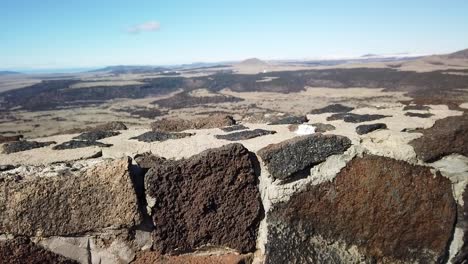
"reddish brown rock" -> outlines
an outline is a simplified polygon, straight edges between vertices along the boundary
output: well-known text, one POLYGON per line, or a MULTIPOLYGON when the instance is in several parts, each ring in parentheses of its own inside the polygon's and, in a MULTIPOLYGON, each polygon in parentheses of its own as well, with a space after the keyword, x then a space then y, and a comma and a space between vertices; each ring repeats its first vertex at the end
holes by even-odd
POLYGON ((231 116, 227 115, 214 115, 212 116, 199 118, 191 120, 179 119, 163 119, 152 123, 151 127, 153 131, 175 132, 179 132, 190 129, 201 129, 218 128, 235 125, 236 121, 231 116))
POLYGON ((145 185, 147 200, 154 200, 153 219, 155 227, 153 248, 160 253, 182 251, 180 252, 190 251, 205 245, 228 247, 243 252, 249 252, 255 249, 257 232, 262 210, 258 187, 258 180, 254 170, 254 161, 249 151, 240 144, 230 144, 223 147, 205 151, 186 160, 172 161, 167 161, 150 169, 145 177, 145 185))
POLYGON ((267 263, 337 263, 358 262, 381 263, 440 263, 447 259, 447 249, 453 232, 456 215, 456 206, 452 193, 450 180, 439 175, 434 176, 428 167, 417 166, 388 158, 368 155, 351 161, 336 177, 333 182, 327 182, 309 187, 303 192, 293 195, 288 202, 275 205, 273 210, 268 216, 269 236, 267 246, 267 263), (353 254, 348 249, 352 246, 356 246, 359 254, 353 254))
POLYGON ((12 142, 21 140, 23 137, 22 135, 8 136, 4 136, 0 135, 0 143, 12 142))
POLYGON ((0 182, 0 233, 8 233, 16 235, 37 236, 64 236, 84 233, 88 231, 98 230, 109 227, 132 227, 140 221, 137 198, 129 171, 130 160, 125 158, 119 160, 104 162, 90 168, 84 172, 72 175, 44 177, 39 176, 20 180, 6 178, 0 182))
POLYGON ((455 153, 468 156, 468 114, 465 113, 463 116, 457 116, 449 117, 436 121, 433 127, 418 132, 423 133, 423 136, 410 142, 419 158, 426 162, 436 161, 444 156, 455 153))
POLYGON ((250 264, 252 261, 252 257, 250 254, 246 255, 229 254, 219 255, 193 255, 171 256, 163 256, 153 251, 144 251, 137 254, 136 258, 133 264, 193 264, 250 264))
POLYGON ((17 238, 12 240, 0 241, 0 263, 11 264, 45 264, 49 263, 60 264, 79 264, 76 261, 68 259, 63 256, 56 254, 45 249, 31 242, 26 238, 17 238))

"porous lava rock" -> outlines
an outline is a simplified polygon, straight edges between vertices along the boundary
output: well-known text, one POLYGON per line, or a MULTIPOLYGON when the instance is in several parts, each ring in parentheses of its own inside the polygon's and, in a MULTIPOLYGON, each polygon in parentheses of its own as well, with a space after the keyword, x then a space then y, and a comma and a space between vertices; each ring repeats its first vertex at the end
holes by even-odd
POLYGON ((342 120, 349 123, 359 123, 368 121, 372 121, 384 118, 389 116, 382 115, 378 114, 364 114, 344 113, 337 113, 339 114, 334 114, 327 118, 327 121, 342 120))
POLYGON ((240 255, 232 253, 225 254, 219 255, 189 255, 171 256, 167 256, 161 255, 154 251, 143 251, 138 253, 135 260, 134 260, 133 264, 189 264, 248 264, 252 263, 252 254, 240 255))
POLYGON ((152 215, 155 227, 153 241, 153 249, 160 253, 168 253, 192 251, 205 245, 228 247, 243 252, 250 252, 255 249, 257 232, 262 213, 262 206, 258 186, 258 180, 254 170, 254 159, 251 153, 240 144, 230 144, 219 148, 207 150, 190 158, 176 161, 167 161, 160 165, 152 167, 145 176, 145 185, 147 200, 154 200, 152 215))
POLYGON ((424 134, 423 136, 412 141, 408 144, 412 145, 418 157, 426 162, 436 161, 444 156, 455 153, 468 156, 468 114, 465 114, 461 116, 454 116, 439 120, 435 122, 434 126, 428 129, 417 131, 424 134))
POLYGON ((87 141, 95 141, 106 138, 119 135, 121 133, 117 131, 104 131, 98 130, 96 131, 92 131, 83 133, 78 136, 77 136, 72 139, 87 141))
POLYGON ((361 125, 357 126, 356 129, 357 134, 361 135, 369 133, 379 129, 385 129, 387 128, 386 124, 382 123, 374 123, 376 124, 361 125))
POLYGON ((275 125, 292 124, 302 124, 306 122, 308 122, 308 120, 306 116, 285 116, 287 117, 282 117, 269 123, 269 125, 275 125))
POLYGON ((456 218, 456 204, 453 197, 450 181, 438 173, 435 177, 429 167, 418 166, 384 157, 366 155, 352 160, 341 171, 332 182, 326 182, 316 185, 309 185, 304 191, 294 194, 288 201, 274 205, 267 218, 269 230, 268 241, 266 247, 267 263, 442 263, 447 259, 448 249, 456 218))
POLYGON ((107 144, 96 141, 91 141, 75 140, 71 140, 62 143, 53 147, 52 149, 57 150, 73 149, 89 147, 110 147, 114 145, 110 144, 107 144))
POLYGON ((315 109, 310 112, 310 114, 314 114, 333 113, 343 113, 352 111, 355 108, 346 106, 339 104, 333 104, 319 109, 315 109))
POLYGON ((427 110, 425 111, 432 109, 428 106, 422 105, 406 105, 403 109, 404 111, 411 110, 427 110))
POLYGON ((19 237, 11 240, 0 241, 0 263, 11 264, 45 264, 49 263, 60 264, 78 264, 79 262, 69 259, 68 259, 63 256, 56 254, 41 247, 31 242, 28 238, 23 237, 19 237))
POLYGON ((216 115, 189 120, 177 118, 175 119, 162 119, 155 122, 151 123, 151 127, 153 131, 174 132, 179 132, 190 129, 203 129, 218 128, 235 125, 236 123, 232 116, 219 114, 216 115))
POLYGON ((148 131, 138 136, 130 138, 131 139, 135 139, 142 142, 147 142, 164 141, 172 139, 178 139, 191 136, 194 134, 190 133, 176 133, 157 131, 148 131))
POLYGON ((157 156, 150 152, 146 152, 144 153, 135 155, 134 159, 140 168, 147 169, 148 169, 154 166, 157 166, 167 161, 167 159, 163 157, 157 156))
POLYGON ((226 132, 231 132, 236 131, 249 129, 249 128, 241 124, 237 124, 239 125, 235 125, 226 127, 219 128, 223 131, 226 132))
POLYGON ((420 113, 410 112, 406 112, 405 115, 411 117, 425 118, 429 118, 430 117, 434 115, 430 113, 420 113))
POLYGON ((8 154, 24 151, 25 151, 37 148, 45 147, 57 143, 53 141, 46 142, 28 141, 17 141, 15 142, 6 143, 2 146, 3 150, 3 153, 8 154))
POLYGON ((118 121, 111 121, 113 122, 108 122, 104 124, 102 124, 90 129, 92 131, 113 131, 122 130, 126 130, 128 129, 126 125, 122 122, 118 121))
POLYGON ((224 135, 215 135, 215 138, 224 140, 233 141, 237 141, 250 139, 266 135, 274 134, 277 132, 275 131, 260 129, 255 129, 253 130, 246 130, 232 133, 224 135))
POLYGON ((333 135, 324 135, 319 133, 315 134, 297 137, 275 144, 271 144, 259 150, 257 154, 261 157, 272 177, 276 179, 283 180, 292 176, 296 173, 311 167, 326 160, 327 157, 337 154, 341 154, 351 146, 351 141, 348 137, 333 135))
POLYGON ((137 199, 130 174, 129 167, 131 163, 129 157, 120 160, 106 161, 98 164, 79 174, 60 177, 35 177, 22 180, 6 179, 0 183, 0 233, 8 233, 16 235, 37 236, 66 236, 109 227, 131 227, 138 222, 140 218, 137 199))
POLYGON ((329 131, 335 130, 336 128, 336 127, 330 124, 320 123, 314 123, 310 125, 314 127, 315 127, 315 132, 322 133, 329 131))

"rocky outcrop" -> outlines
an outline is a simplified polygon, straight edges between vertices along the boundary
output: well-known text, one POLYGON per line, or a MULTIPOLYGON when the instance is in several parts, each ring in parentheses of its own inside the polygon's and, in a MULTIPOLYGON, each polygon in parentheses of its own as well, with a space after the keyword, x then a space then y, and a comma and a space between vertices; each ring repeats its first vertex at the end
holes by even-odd
POLYGON ((367 134, 376 130, 381 129, 387 129, 387 128, 386 124, 382 123, 376 123, 374 124, 364 125, 360 125, 356 127, 356 133, 360 135, 367 134))
POLYGON ((62 143, 53 147, 52 149, 57 150, 73 149, 89 147, 109 147, 114 146, 111 144, 107 144, 96 141, 89 141, 75 140, 71 140, 62 143))
POLYGON ((189 133, 175 133, 156 131, 150 131, 142 134, 138 136, 130 138, 131 139, 135 139, 142 142, 147 142, 164 141, 172 139, 178 139, 191 136, 195 134, 189 133))
POLYGON ((153 248, 160 253, 167 253, 191 251, 206 245, 228 247, 243 252, 249 252, 255 250, 257 232, 262 210, 259 193, 257 176, 254 171, 254 161, 249 151, 240 144, 230 144, 220 148, 207 150, 186 160, 172 161, 167 161, 150 169, 145 176, 145 188, 148 201, 153 201, 152 215, 155 227, 153 248))
POLYGON ((434 115, 430 113, 419 113, 411 112, 407 112, 406 111, 405 116, 413 117, 424 118, 428 118, 434 115))
POLYGON ((406 105, 403 109, 403 111, 412 110, 424 110, 426 111, 432 109, 428 106, 422 105, 406 105))
POLYGON ((127 130, 127 126, 122 122, 118 121, 112 121, 95 127, 90 129, 92 131, 114 131, 123 130, 127 130))
POLYGON ((308 120, 306 116, 285 116, 287 117, 282 117, 269 123, 269 125, 276 125, 293 124, 304 124, 302 123, 308 122, 308 120))
POLYGON ((249 128, 241 124, 237 124, 239 125, 236 125, 220 128, 222 131, 227 132, 231 132, 240 130, 244 130, 249 129, 249 128))
POLYGON ((454 257, 453 263, 458 264, 464 264, 468 263, 468 186, 466 186, 463 195, 463 206, 460 213, 459 218, 459 225, 462 229, 464 234, 463 235, 463 244, 460 249, 458 254, 454 257))
POLYGON ((8 136, 4 136, 0 135, 0 143, 12 142, 21 140, 23 137, 22 135, 8 136))
POLYGON ((311 114, 315 114, 332 113, 343 113, 352 111, 355 108, 346 106, 339 104, 333 104, 322 108, 313 110, 309 113, 311 114))
POLYGON ((356 158, 347 164, 333 181, 309 186, 303 191, 292 196, 289 201, 274 205, 267 218, 269 230, 268 241, 266 247, 267 263, 440 263, 447 259, 447 250, 456 220, 456 205, 452 193, 450 181, 439 174, 435 177, 429 167, 417 166, 384 157, 367 155, 361 158, 356 158))
POLYGON ((8 154, 24 151, 25 151, 37 148, 45 147, 57 143, 53 141, 46 142, 28 141, 15 141, 17 142, 6 143, 2 146, 3 150, 3 153, 8 154))
POLYGON ((283 180, 292 176, 297 173, 321 162, 325 161, 327 157, 337 154, 341 154, 351 146, 351 142, 347 137, 332 135, 314 134, 310 135, 298 137, 275 144, 271 144, 257 152, 262 159, 269 171, 272 177, 276 179, 283 180))
POLYGON ((31 264, 43 264, 47 263, 62 264, 79 264, 75 261, 49 251, 33 243, 27 238, 20 237, 12 240, 8 240, 0 241, 0 263, 17 264, 22 264, 26 263, 31 264))
POLYGON ((83 133, 78 136, 77 136, 72 139, 87 141, 95 141, 106 138, 119 135, 120 133, 121 132, 113 131, 102 131, 98 130, 96 131, 92 131, 83 133))
POLYGON ((181 119, 163 119, 152 123, 151 127, 153 131, 174 132, 179 132, 190 129, 202 129, 217 128, 235 125, 236 123, 232 116, 226 115, 212 115, 214 116, 200 118, 191 120, 181 119))
POLYGON ((365 114, 359 115, 361 114, 347 113, 337 113, 339 114, 334 114, 326 119, 328 120, 326 121, 342 120, 349 123, 359 123, 368 121, 372 121, 384 118, 389 116, 387 116, 378 114, 365 114))
POLYGON ((232 133, 224 135, 215 135, 216 138, 231 141, 237 141, 250 139, 266 135, 274 134, 277 132, 275 131, 260 129, 255 129, 253 130, 246 130, 232 133))
POLYGON ((463 116, 457 116, 449 117, 436 121, 433 127, 425 130, 417 131, 423 133, 423 136, 412 141, 408 144, 412 145, 418 157, 424 161, 429 162, 437 160, 444 156, 454 153, 457 153, 463 155, 468 156, 468 114, 464 114, 463 116))
POLYGON ((126 158, 119 160, 104 162, 88 169, 83 173, 60 177, 37 177, 20 180, 6 178, 0 182, 0 233, 9 233, 17 235, 38 236, 63 236, 83 233, 109 227, 130 227, 139 221, 138 203, 129 170, 130 160, 126 158))
POLYGON ((250 264, 252 261, 252 255, 240 255, 232 253, 228 254, 218 255, 193 255, 171 256, 163 256, 153 251, 144 251, 138 254, 133 264, 158 264, 162 263, 167 264, 250 264))

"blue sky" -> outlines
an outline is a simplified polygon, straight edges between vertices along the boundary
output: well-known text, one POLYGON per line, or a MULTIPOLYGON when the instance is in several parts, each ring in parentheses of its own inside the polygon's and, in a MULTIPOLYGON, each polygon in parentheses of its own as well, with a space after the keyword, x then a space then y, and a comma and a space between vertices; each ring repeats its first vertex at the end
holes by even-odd
POLYGON ((152 65, 186 63, 204 61, 238 60, 251 57, 266 59, 293 59, 335 56, 354 56, 370 53, 384 54, 405 52, 416 53, 443 53, 468 48, 468 0, 398 0, 386 1, 364 0, 360 1, 330 0, 325 1, 301 0, 276 1, 254 0, 223 1, 219 0, 165 1, 156 0, 136 1, 79 0, 73 1, 55 0, 0 0, 0 69, 88 67, 123 64, 152 65))

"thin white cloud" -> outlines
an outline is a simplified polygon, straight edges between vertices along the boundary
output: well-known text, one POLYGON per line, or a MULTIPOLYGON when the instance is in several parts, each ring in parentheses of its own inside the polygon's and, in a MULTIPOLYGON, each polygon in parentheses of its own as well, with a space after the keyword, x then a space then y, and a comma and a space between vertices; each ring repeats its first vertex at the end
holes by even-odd
POLYGON ((144 23, 138 24, 128 28, 127 31, 129 33, 133 34, 137 34, 143 32, 152 32, 156 31, 160 29, 160 23, 156 21, 149 21, 144 23))

